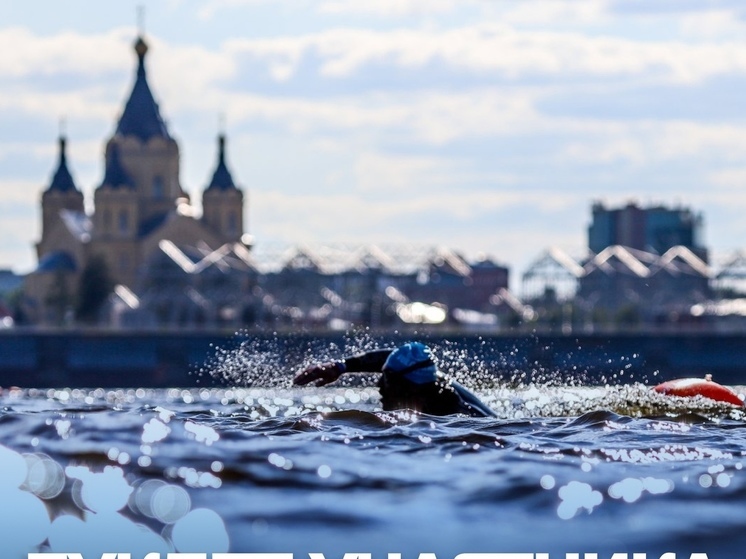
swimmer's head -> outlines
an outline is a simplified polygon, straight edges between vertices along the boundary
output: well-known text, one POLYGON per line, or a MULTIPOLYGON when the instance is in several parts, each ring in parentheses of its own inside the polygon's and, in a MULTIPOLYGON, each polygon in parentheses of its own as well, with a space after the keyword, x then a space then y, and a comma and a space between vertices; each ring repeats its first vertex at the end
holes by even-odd
POLYGON ((410 342, 398 348, 391 353, 387 359, 383 367, 384 373, 403 376, 407 380, 416 384, 423 384, 435 381, 437 369, 432 357, 431 350, 424 344, 417 342, 410 342))

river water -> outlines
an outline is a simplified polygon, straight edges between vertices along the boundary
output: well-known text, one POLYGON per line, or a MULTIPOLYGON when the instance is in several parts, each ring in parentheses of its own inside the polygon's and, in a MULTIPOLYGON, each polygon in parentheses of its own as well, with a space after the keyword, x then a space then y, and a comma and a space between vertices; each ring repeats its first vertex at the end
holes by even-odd
MULTIPOLYGON (((0 557, 25 559, 29 551, 78 553, 98 559, 105 552, 128 552, 138 559, 149 553, 194 552, 288 552, 301 559, 320 552, 328 559, 341 559, 343 553, 366 553, 385 559, 390 552, 415 559, 423 552, 450 559, 463 552, 548 554, 553 558, 572 553, 598 553, 601 559, 619 552, 657 558, 669 551, 685 558, 701 552, 711 559, 740 559, 746 548, 746 423, 742 410, 700 399, 667 398, 652 392, 642 378, 615 385, 596 385, 574 379, 518 370, 510 379, 490 377, 488 363, 480 368, 463 356, 451 355, 451 371, 497 411, 499 418, 435 417, 379 410, 377 392, 364 377, 355 386, 292 389, 286 364, 275 363, 270 352, 247 346, 223 351, 194 374, 218 376, 226 386, 197 389, 5 389, 0 399, 0 557)), ((442 361, 446 352, 435 348, 442 361)))

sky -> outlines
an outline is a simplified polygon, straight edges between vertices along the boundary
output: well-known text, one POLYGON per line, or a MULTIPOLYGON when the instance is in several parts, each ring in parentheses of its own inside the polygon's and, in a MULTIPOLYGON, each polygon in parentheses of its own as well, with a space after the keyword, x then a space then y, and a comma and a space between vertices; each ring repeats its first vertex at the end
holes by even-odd
POLYGON ((89 201, 103 177, 103 151, 133 84, 136 59, 132 46, 138 33, 137 6, 143 6, 149 82, 169 128, 181 148, 181 185, 197 203, 216 166, 216 134, 226 131, 228 166, 247 196, 246 225, 256 245, 342 243, 449 247, 472 259, 487 256, 511 268, 511 284, 551 245, 579 254, 584 250, 592 203, 685 206, 704 215, 704 242, 718 254, 742 248, 746 237, 746 7, 742 0, 169 0, 104 2, 89 0, 0 0, 0 259, 0 266, 24 274, 35 267, 34 243, 40 238, 40 195, 49 183, 57 161, 57 138, 62 126, 68 139, 68 161, 74 179, 89 201))

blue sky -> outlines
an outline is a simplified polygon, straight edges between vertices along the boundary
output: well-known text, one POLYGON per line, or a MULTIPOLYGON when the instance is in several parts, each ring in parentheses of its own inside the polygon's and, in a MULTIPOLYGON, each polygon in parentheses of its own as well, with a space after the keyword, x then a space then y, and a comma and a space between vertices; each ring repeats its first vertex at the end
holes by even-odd
POLYGON ((580 253, 584 247, 592 202, 685 205, 705 214, 705 240, 717 253, 741 248, 746 238, 746 20, 746 8, 740 0, 237 0, 123 2, 0 0, 0 196, 0 265, 24 273, 35 265, 33 245, 40 235, 39 199, 54 170, 60 119, 65 119, 72 175, 89 199, 103 177, 103 149, 133 82, 137 5, 144 5, 149 80, 171 132, 181 147, 181 184, 196 202, 213 171, 220 115, 224 115, 229 165, 248 195, 247 226, 256 243, 366 243, 444 245, 474 257, 484 253, 511 267, 514 284, 527 265, 549 245, 580 253))

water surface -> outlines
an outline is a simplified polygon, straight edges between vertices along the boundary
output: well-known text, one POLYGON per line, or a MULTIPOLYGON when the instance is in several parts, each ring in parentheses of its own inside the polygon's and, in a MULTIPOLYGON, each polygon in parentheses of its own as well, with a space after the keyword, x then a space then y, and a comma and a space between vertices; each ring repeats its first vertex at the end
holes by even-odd
POLYGON ((569 553, 647 553, 649 558, 673 551, 683 558, 700 551, 712 558, 742 558, 746 535, 746 424, 741 410, 700 399, 663 398, 638 381, 612 386, 522 374, 503 380, 465 360, 451 370, 497 411, 499 418, 436 417, 380 410, 377 393, 367 377, 342 387, 290 388, 290 378, 264 353, 243 348, 204 366, 201 373, 221 377, 228 387, 195 389, 6 389, 0 398, 0 530, 4 542, 3 559, 25 558, 28 551, 65 551, 99 558, 103 552, 130 552, 135 559, 151 552, 292 552, 300 559, 315 551, 337 559, 344 553, 403 553, 404 559, 428 552, 449 558, 464 552, 546 552, 557 558, 569 553))

